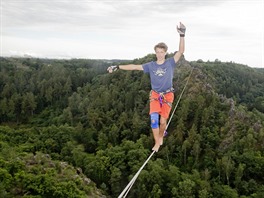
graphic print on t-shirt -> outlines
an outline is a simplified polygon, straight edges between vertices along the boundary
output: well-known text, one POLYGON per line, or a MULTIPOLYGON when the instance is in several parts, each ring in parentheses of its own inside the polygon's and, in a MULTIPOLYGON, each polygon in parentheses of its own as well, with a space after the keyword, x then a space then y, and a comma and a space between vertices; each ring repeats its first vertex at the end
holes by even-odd
POLYGON ((165 72, 166 74, 167 68, 162 69, 160 66, 156 71, 153 71, 153 73, 157 76, 161 76, 159 77, 164 76, 165 72))

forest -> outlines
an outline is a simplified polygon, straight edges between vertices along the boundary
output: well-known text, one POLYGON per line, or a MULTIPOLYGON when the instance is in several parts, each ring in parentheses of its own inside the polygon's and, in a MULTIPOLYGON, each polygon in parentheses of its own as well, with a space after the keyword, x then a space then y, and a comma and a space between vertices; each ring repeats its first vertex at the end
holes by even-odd
MULTIPOLYGON (((0 57, 0 198, 38 198, 42 197, 55 198, 71 198, 98 197, 113 198, 118 196, 151 153, 151 149, 154 143, 149 121, 149 101, 150 83, 149 76, 140 71, 119 71, 109 74, 106 70, 109 65, 131 63, 140 64, 155 60, 155 54, 149 54, 144 57, 132 60, 109 60, 75 59, 67 60, 28 58, 12 58, 0 57)), ((260 198, 264 196, 264 69, 251 67, 233 62, 209 61, 198 60, 189 62, 183 57, 174 71, 175 104, 191 72, 190 80, 168 127, 168 133, 161 148, 151 159, 142 171, 127 196, 131 198, 213 198, 260 198)))

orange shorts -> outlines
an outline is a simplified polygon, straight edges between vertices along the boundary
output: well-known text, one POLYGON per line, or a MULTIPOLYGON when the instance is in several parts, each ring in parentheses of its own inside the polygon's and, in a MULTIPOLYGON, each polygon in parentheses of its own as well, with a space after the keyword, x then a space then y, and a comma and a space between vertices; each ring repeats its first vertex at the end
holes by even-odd
POLYGON ((162 100, 162 104, 160 104, 159 95, 160 97, 159 93, 155 92, 156 91, 151 91, 150 94, 150 110, 149 114, 150 114, 155 112, 160 114, 160 116, 165 117, 163 118, 168 119, 171 109, 172 104, 174 99, 174 93, 172 92, 168 92, 170 93, 163 94, 162 100))

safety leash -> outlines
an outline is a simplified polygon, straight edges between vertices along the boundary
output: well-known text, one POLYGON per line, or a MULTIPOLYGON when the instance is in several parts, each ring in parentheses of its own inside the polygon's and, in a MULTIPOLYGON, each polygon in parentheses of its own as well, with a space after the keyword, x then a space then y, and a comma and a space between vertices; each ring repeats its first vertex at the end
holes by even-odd
POLYGON ((167 129, 175 112, 177 108, 183 94, 188 84, 190 78, 192 74, 194 67, 193 67, 188 77, 187 82, 186 82, 184 87, 180 95, 179 99, 178 99, 173 111, 172 112, 169 120, 167 124, 164 132, 164 136, 165 136, 169 133, 167 133, 167 129))
MULTIPOLYGON (((133 185, 140 173, 151 158, 156 151, 153 151, 141 167, 131 180, 125 188, 118 197, 119 198, 125 198, 129 192, 133 185)), ((167 124, 164 132, 164 136, 165 136, 169 133, 167 133, 167 129, 176 110, 179 103, 184 92, 186 88, 190 78, 193 71, 193 67, 190 73, 186 83, 180 95, 179 99, 178 99, 173 111, 167 124)))

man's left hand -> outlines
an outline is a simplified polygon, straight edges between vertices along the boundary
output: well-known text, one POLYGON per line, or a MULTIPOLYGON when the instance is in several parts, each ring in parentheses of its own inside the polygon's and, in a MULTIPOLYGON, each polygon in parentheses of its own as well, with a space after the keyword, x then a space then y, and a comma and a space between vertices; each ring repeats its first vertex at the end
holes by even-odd
POLYGON ((177 25, 177 30, 181 37, 182 35, 184 38, 185 35, 186 27, 184 26, 185 25, 180 22, 180 26, 178 27, 177 25))

